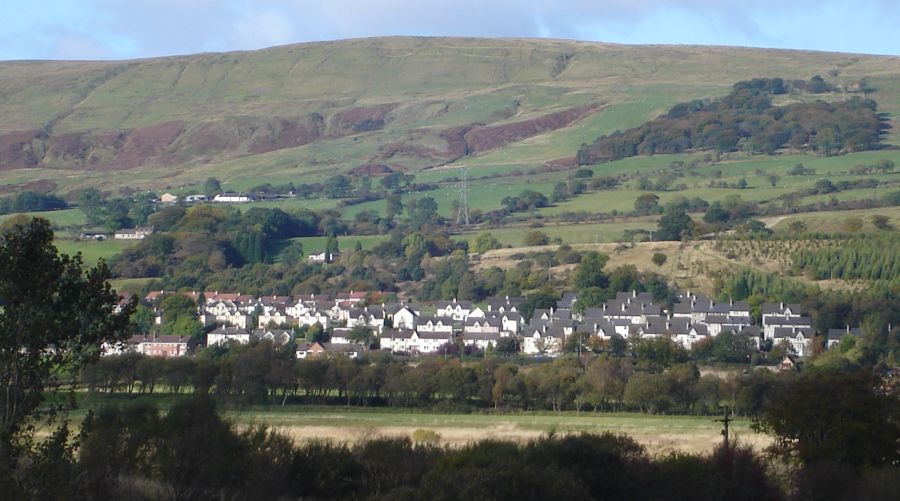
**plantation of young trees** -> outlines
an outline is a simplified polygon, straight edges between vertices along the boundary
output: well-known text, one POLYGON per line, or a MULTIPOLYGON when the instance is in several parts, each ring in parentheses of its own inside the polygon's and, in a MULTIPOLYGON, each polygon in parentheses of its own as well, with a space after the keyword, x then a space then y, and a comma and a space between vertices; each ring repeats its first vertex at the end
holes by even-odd
POLYGON ((793 265, 818 280, 827 279, 854 279, 895 281, 900 277, 900 235, 894 234, 852 238, 844 240, 834 241, 834 245, 825 246, 812 250, 802 250, 793 255, 793 265))

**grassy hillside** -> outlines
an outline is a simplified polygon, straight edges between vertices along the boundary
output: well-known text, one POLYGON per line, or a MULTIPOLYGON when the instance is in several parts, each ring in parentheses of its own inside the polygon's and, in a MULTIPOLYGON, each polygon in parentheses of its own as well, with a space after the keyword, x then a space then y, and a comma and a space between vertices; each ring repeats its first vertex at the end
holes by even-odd
POLYGON ((756 76, 779 76, 789 79, 823 75, 832 83, 848 86, 866 76, 883 111, 893 116, 900 112, 900 58, 793 51, 709 47, 635 46, 545 40, 400 37, 291 45, 257 51, 199 55, 118 62, 0 62, 0 182, 21 190, 43 180, 62 193, 83 186, 165 189, 199 183, 211 174, 236 186, 265 182, 309 182, 371 162, 431 176, 431 169, 470 166, 473 176, 504 169, 539 169, 546 160, 572 156, 579 145, 610 131, 635 126, 683 100, 724 95, 735 81, 756 76), (474 154, 460 149, 460 140, 476 146, 474 154), (463 134, 459 127, 475 128, 463 134))

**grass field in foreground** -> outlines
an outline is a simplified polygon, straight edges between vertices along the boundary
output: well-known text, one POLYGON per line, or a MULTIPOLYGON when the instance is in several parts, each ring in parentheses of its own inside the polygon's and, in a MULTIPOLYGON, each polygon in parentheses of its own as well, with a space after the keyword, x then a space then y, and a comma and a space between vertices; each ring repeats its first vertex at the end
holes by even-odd
MULTIPOLYGON (((325 439, 340 441, 352 441, 378 436, 408 436, 417 429, 430 429, 440 434, 442 444, 457 446, 480 439, 528 440, 550 432, 561 433, 598 433, 607 432, 627 434, 655 452, 674 450, 689 452, 708 452, 720 439, 721 425, 709 416, 659 416, 630 413, 593 413, 587 412, 488 414, 450 414, 411 412, 398 409, 371 410, 365 409, 291 407, 285 409, 255 410, 248 412, 227 411, 226 415, 239 424, 261 423, 278 428, 298 441, 325 439)), ((768 437, 752 433, 749 419, 736 419, 731 429, 743 442, 762 447, 769 443, 768 437)))
MULTIPOLYGON (((295 441, 326 440, 338 442, 353 442, 379 436, 402 437, 410 436, 416 429, 430 429, 441 435, 441 445, 460 446, 476 440, 491 439, 522 441, 533 439, 548 433, 598 433, 609 432, 628 435, 647 447, 652 452, 678 451, 687 452, 707 452, 721 440, 721 424, 714 421, 714 416, 668 416, 633 413, 553 412, 474 413, 468 414, 436 413, 418 409, 288 405, 284 407, 255 407, 245 410, 223 410, 224 416, 239 426, 262 424, 275 428, 292 437, 295 441)), ((153 402, 167 410, 177 398, 187 398, 187 395, 156 394, 152 395, 81 395, 79 409, 69 415, 73 426, 78 426, 89 409, 135 401, 153 402)), ((749 418, 736 418, 731 427, 732 432, 741 442, 751 444, 760 449, 770 443, 770 437, 752 432, 749 418)))

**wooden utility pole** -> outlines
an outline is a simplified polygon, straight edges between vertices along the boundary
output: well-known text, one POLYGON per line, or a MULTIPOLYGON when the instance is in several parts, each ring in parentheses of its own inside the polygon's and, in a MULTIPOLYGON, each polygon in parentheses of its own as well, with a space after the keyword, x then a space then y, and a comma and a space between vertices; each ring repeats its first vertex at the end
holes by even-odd
POLYGON ((721 433, 723 436, 723 442, 726 448, 730 447, 729 446, 729 424, 734 420, 729 417, 728 411, 728 407, 725 405, 723 413, 723 418, 714 420, 714 422, 719 422, 723 423, 723 429, 721 433))

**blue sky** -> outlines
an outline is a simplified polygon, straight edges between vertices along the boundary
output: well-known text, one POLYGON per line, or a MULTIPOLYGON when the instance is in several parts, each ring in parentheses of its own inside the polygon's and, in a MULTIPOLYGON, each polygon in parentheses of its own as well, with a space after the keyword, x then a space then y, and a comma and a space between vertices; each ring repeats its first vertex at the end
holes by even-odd
POLYGON ((0 60, 23 59, 123 59, 214 51, 245 50, 298 42, 389 35, 511 37, 539 37, 640 44, 694 44, 731 45, 900 55, 900 0, 453 0, 44 0, 40 1, 5 0, 0 29, 0 60))

